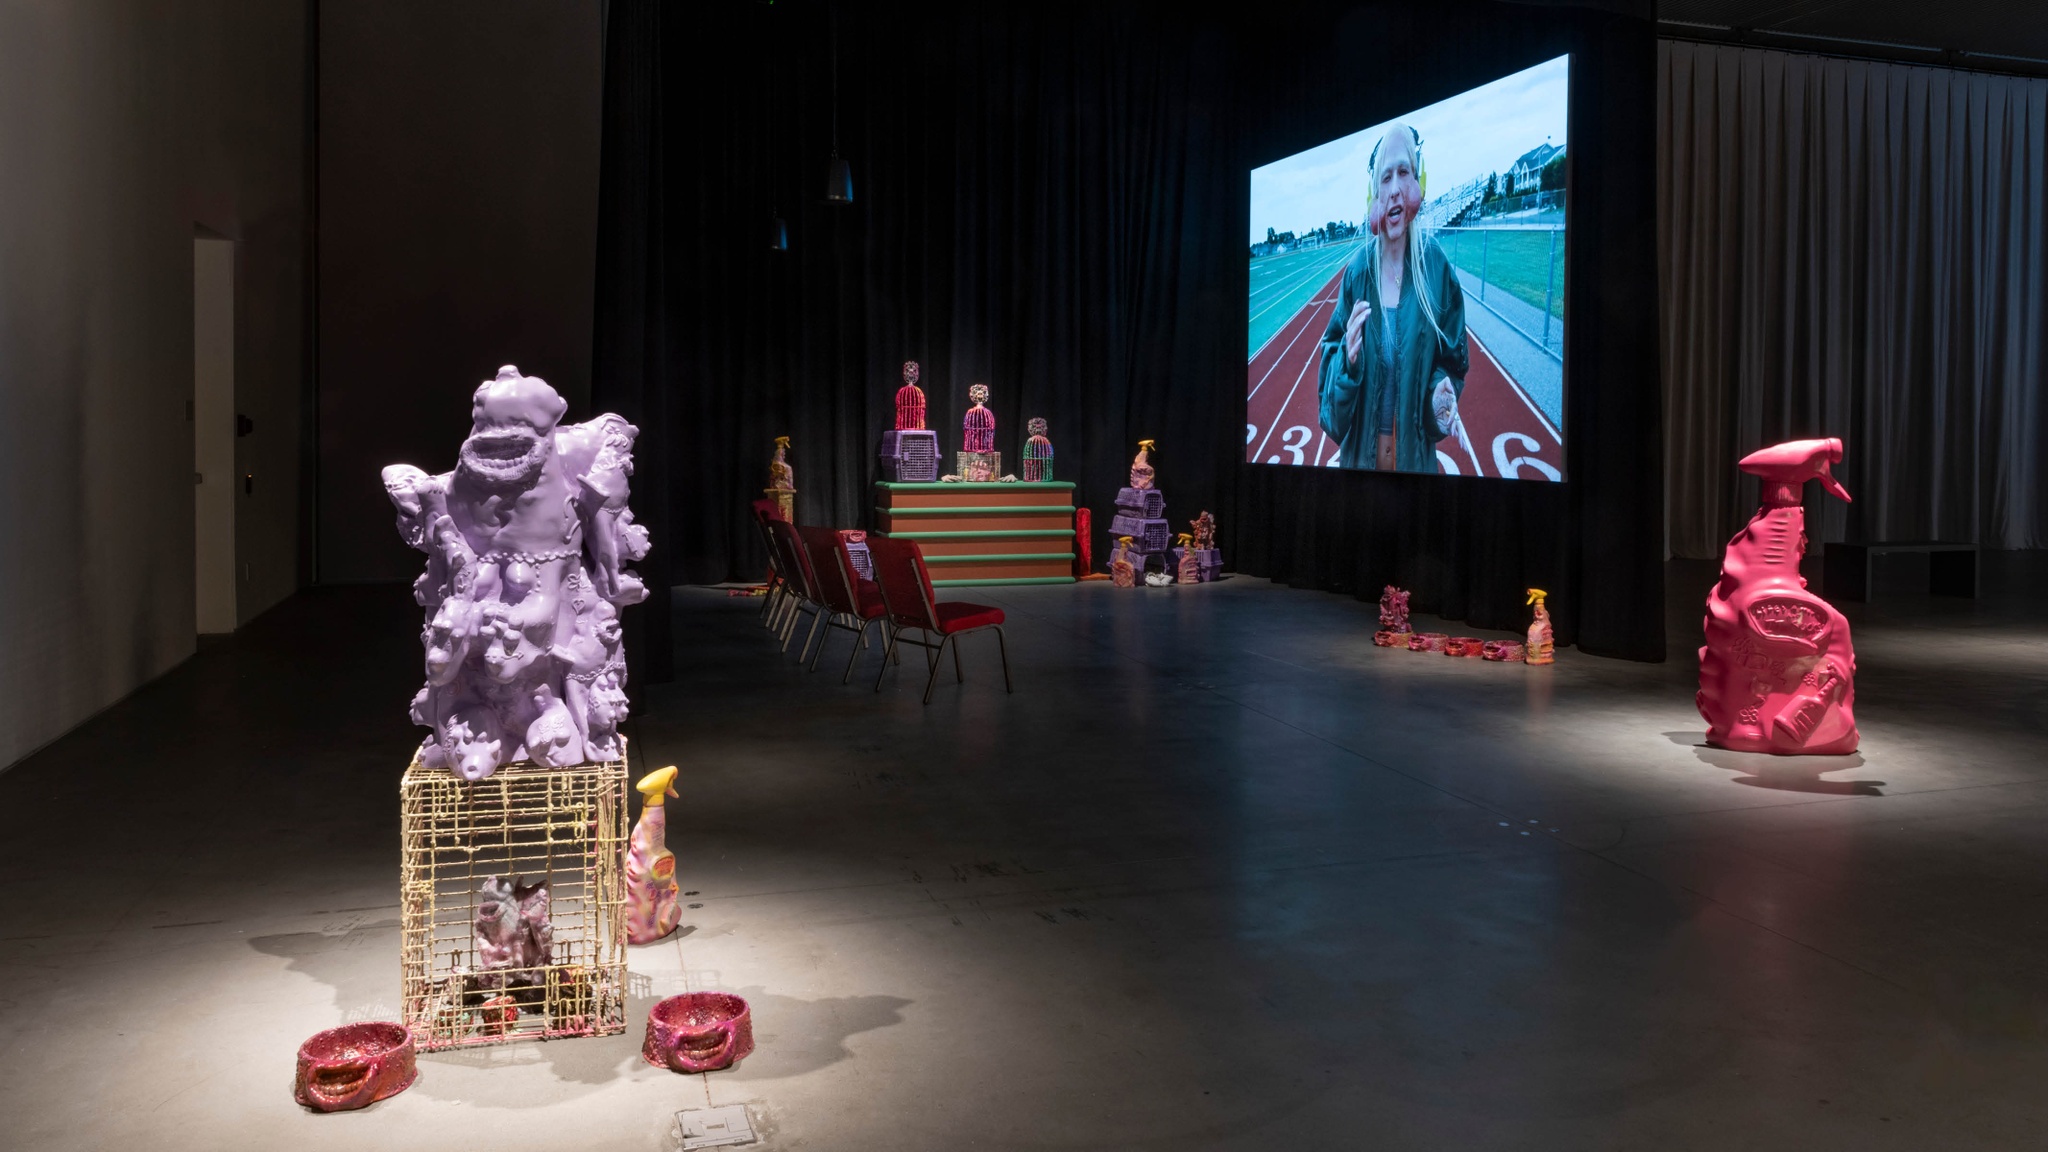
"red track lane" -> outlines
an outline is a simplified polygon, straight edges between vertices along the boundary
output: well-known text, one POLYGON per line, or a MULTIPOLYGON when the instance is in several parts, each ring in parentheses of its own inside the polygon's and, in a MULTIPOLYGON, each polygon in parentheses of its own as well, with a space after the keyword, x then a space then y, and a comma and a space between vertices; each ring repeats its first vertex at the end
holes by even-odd
MULTIPOLYGON (((1321 336, 1335 307, 1340 271, 1248 362, 1247 457, 1248 462, 1328 465, 1337 457, 1339 446, 1319 429, 1318 380, 1321 336)), ((1514 475, 1523 479, 1548 479, 1563 475, 1563 449, 1555 432, 1502 370, 1480 340, 1469 333, 1470 365, 1460 408, 1476 462, 1453 437, 1437 444, 1441 469, 1465 475, 1514 475)))

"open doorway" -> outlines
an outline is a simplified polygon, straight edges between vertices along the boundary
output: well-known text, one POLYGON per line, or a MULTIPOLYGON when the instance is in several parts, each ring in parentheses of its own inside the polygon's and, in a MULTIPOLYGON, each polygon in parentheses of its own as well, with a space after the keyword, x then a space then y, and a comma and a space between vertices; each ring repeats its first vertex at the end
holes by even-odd
POLYGON ((194 376, 191 410, 194 450, 196 618, 200 635, 232 633, 236 628, 235 485, 235 289, 235 252, 232 240, 201 234, 193 240, 194 376))

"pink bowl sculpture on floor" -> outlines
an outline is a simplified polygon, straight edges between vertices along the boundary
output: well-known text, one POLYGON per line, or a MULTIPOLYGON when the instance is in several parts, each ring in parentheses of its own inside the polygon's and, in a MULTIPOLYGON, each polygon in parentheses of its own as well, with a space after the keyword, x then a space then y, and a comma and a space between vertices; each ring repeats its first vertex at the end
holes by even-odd
POLYGON ((1484 641, 1480 638, 1472 637, 1453 637, 1446 641, 1444 652, 1447 656, 1460 657, 1482 657, 1484 641))
POLYGON ((667 997, 650 1009, 641 1055, 649 1064, 681 1073, 716 1071, 734 1065, 754 1050, 750 1008, 744 998, 726 993, 700 992, 667 997))
POLYGON ((1483 643, 1481 653, 1483 660, 1499 662, 1523 662, 1525 647, 1523 643, 1516 641, 1488 640, 1483 643))
POLYGON ((1451 637, 1444 633, 1427 632, 1425 633, 1412 633, 1407 645, 1410 651, 1442 653, 1451 637))
POLYGON ((362 1022, 320 1032, 306 1040, 298 1050, 293 1096, 299 1104, 318 1112, 332 1112, 356 1109, 397 1094, 411 1086, 417 1077, 415 1041, 404 1025, 393 1022, 362 1022))
POLYGON ((1697 707, 1708 724, 1707 742, 1727 749, 1782 754, 1842 755, 1856 750, 1859 738, 1853 715, 1855 661, 1848 622, 1828 603, 1808 590, 1798 566, 1807 544, 1801 498, 1805 481, 1817 478, 1824 490, 1848 502, 1850 495, 1830 474, 1829 465, 1842 459, 1841 441, 1831 438, 1781 443, 1743 457, 1738 467, 1763 479, 1761 506, 1752 520, 1727 546, 1721 578, 1707 599, 1697 707))
POLYGON ((627 506, 636 428, 614 413, 566 428, 558 425, 567 405, 546 382, 507 365, 473 393, 472 428, 453 471, 433 476, 403 463, 382 470, 404 540, 427 556, 427 568, 413 588, 423 610, 426 684, 414 697, 410 714, 430 731, 418 753, 424 767, 449 767, 467 780, 483 779, 507 763, 525 760, 556 768, 620 757, 619 725, 627 715, 618 610, 646 598, 646 588, 625 566, 646 556, 650 540, 627 506))

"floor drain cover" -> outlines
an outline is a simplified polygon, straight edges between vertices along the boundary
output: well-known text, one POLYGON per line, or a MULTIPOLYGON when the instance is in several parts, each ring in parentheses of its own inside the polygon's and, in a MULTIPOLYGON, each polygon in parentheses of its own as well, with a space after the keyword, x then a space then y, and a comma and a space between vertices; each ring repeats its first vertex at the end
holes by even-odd
POLYGON ((676 1115, 682 1136, 681 1147, 684 1151, 750 1144, 756 1140, 745 1104, 734 1104, 715 1108, 680 1111, 676 1115))

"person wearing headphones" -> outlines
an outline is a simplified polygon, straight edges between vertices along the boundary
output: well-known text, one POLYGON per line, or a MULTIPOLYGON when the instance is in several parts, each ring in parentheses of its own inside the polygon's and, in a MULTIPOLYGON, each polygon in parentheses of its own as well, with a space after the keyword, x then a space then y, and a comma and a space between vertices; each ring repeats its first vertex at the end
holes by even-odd
POLYGON ((1322 430, 1338 442, 1340 467, 1438 473, 1437 443, 1447 437, 1464 435, 1457 408, 1469 365, 1462 289, 1441 246, 1418 227, 1417 216, 1427 190, 1421 138, 1412 127, 1393 124, 1371 153, 1372 176, 1366 216, 1372 236, 1345 265, 1336 308, 1321 342, 1319 417, 1322 430))

